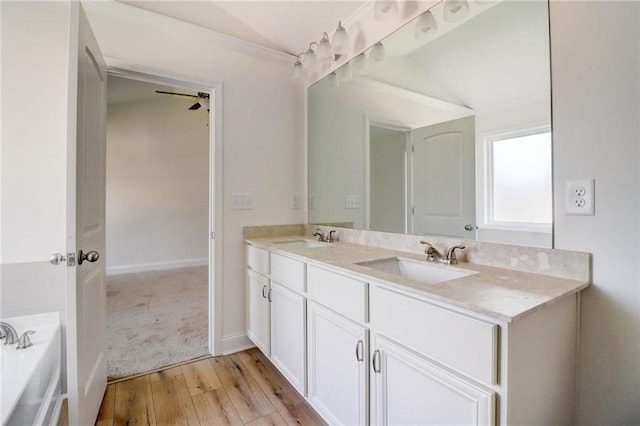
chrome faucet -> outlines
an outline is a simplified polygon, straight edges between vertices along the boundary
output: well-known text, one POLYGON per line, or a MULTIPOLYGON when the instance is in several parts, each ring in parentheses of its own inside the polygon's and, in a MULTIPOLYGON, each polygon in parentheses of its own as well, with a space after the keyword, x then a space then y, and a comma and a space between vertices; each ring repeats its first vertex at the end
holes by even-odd
POLYGON ((326 237, 323 231, 319 228, 311 235, 314 236, 318 236, 318 240, 322 242, 326 241, 326 237))
POLYGON ((420 241, 420 243, 427 246, 425 249, 426 260, 430 262, 437 262, 445 264, 450 264, 454 265, 459 263, 458 262, 455 252, 456 249, 465 249, 465 246, 459 246, 461 245, 454 246, 447 250, 446 258, 430 243, 426 241, 420 241))
POLYGON ((435 261, 443 263, 444 259, 440 252, 430 243, 426 241, 420 241, 420 243, 425 245, 428 247, 426 247, 424 252, 426 256, 426 260, 430 262, 434 262, 435 261))
POLYGON ((325 235, 323 231, 319 228, 317 228, 315 232, 311 235, 313 236, 317 236, 319 241, 323 242, 327 242, 331 243, 335 241, 333 235, 337 232, 334 230, 329 231, 328 235, 325 235))
POLYGON ((15 344, 18 340, 18 336, 16 330, 10 325, 8 323, 0 322, 0 339, 5 338, 5 345, 10 344, 15 344))

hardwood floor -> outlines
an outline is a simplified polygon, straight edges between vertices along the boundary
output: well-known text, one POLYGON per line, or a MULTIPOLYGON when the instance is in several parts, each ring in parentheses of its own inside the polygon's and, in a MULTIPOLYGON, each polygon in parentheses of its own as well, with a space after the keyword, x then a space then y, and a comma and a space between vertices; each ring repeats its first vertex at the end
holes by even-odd
POLYGON ((305 425, 325 425, 325 423, 257 348, 226 356, 208 358, 108 385, 97 420, 97 425, 131 425, 135 424, 164 425, 249 425, 254 426, 305 425))

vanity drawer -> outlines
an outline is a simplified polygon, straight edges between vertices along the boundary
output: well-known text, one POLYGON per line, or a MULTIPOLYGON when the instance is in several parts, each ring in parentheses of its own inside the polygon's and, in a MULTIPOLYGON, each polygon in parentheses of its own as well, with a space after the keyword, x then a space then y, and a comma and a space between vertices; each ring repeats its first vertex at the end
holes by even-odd
POLYGON ((308 297, 338 311, 346 316, 363 323, 368 322, 367 307, 367 303, 368 283, 337 273, 309 265, 307 273, 308 297))
POLYGON ((370 299, 371 328, 375 333, 382 334, 441 363, 487 384, 497 384, 498 352, 498 325, 451 311, 410 296, 398 293, 390 289, 372 285, 370 299))
POLYGON ((247 258, 247 264, 249 268, 253 270, 261 273, 267 275, 269 274, 269 251, 246 244, 247 258))
POLYGON ((294 290, 302 293, 305 292, 305 263, 276 253, 271 253, 271 278, 281 284, 294 290))

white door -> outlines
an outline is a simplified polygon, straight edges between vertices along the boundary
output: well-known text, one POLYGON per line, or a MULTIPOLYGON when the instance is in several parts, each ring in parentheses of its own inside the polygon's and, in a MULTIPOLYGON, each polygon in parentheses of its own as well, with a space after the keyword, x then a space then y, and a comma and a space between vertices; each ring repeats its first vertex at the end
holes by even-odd
POLYGON ((495 414, 495 397, 492 391, 473 384, 462 378, 439 368, 425 359, 379 336, 375 336, 372 355, 371 383, 372 424, 381 425, 493 425, 495 414))
POLYGON ((309 380, 308 397, 311 404, 330 424, 355 425, 368 425, 368 338, 368 333, 366 328, 311 301, 308 306, 308 376, 309 380))
POLYGON ((270 327, 270 306, 268 301, 269 283, 269 278, 248 269, 247 273, 248 287, 248 299, 249 307, 248 318, 248 328, 247 335, 260 350, 268 357, 270 356, 270 347, 269 343, 270 327))
POLYGON ((412 173, 413 203, 414 212, 413 221, 413 233, 417 235, 436 235, 453 236, 469 239, 474 239, 475 221, 475 137, 474 117, 464 118, 418 129, 412 131, 412 136, 414 148, 412 173), (472 232, 465 230, 466 224, 472 226, 472 232))
POLYGON ((305 395, 306 375, 305 337, 306 321, 305 297, 287 289, 272 280, 268 297, 271 303, 271 361, 300 393, 305 395))
POLYGON ((68 346, 69 368, 68 375, 70 424, 89 425, 95 422, 106 387, 106 302, 104 250, 105 246, 105 152, 106 130, 106 68, 102 56, 82 8, 80 6, 79 21, 76 174, 76 204, 75 208, 76 242, 75 293, 68 294, 69 301, 68 346))

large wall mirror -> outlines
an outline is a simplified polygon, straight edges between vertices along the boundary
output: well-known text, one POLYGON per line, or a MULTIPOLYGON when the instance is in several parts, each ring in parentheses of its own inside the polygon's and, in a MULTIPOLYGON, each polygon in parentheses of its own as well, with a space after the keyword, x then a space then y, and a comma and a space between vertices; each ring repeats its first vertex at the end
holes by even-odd
POLYGON ((493 242, 548 247, 552 244, 552 198, 550 84, 548 5, 546 1, 507 1, 469 1, 466 7, 453 14, 446 10, 446 1, 439 3, 330 75, 310 87, 308 93, 309 223, 346 223, 356 228, 398 233, 447 236, 493 242))

